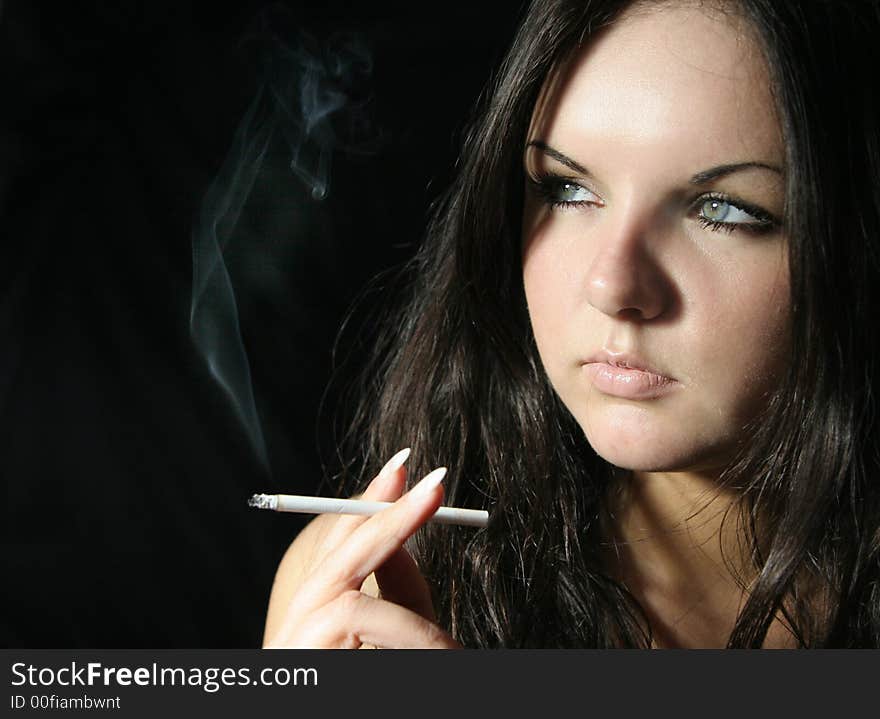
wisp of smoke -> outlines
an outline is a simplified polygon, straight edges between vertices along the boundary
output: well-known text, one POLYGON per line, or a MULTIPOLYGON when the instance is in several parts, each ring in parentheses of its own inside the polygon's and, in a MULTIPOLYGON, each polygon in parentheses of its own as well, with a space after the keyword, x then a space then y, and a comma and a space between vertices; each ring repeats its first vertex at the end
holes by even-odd
POLYGON ((248 251, 250 247, 236 247, 248 237, 241 229, 242 214, 257 185, 270 180, 265 168, 271 150, 281 142, 289 158, 289 170, 302 181, 313 200, 325 199, 329 193, 331 160, 334 150, 364 151, 370 141, 364 141, 364 118, 361 85, 371 70, 370 56, 359 39, 351 36, 335 36, 322 45, 300 30, 293 41, 283 41, 272 28, 273 8, 263 13, 259 21, 263 60, 263 81, 250 108, 237 129, 230 150, 217 175, 206 192, 192 232, 193 274, 190 320, 190 335, 213 377, 226 394, 262 466, 270 473, 269 457, 257 409, 247 353, 243 341, 235 292, 225 258, 234 246, 237 254, 248 251))

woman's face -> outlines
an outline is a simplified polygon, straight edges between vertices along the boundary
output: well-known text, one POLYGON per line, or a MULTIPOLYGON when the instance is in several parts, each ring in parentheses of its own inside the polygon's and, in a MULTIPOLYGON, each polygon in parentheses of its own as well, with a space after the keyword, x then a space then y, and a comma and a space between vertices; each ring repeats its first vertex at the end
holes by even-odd
POLYGON ((523 229, 524 286, 536 342, 549 379, 597 452, 614 465, 637 470, 716 470, 728 462, 745 426, 765 404, 787 360, 789 289, 786 242, 779 225, 784 201, 783 144, 762 56, 746 28, 733 17, 684 5, 629 13, 589 43, 547 89, 534 116, 525 155, 528 188, 523 229))

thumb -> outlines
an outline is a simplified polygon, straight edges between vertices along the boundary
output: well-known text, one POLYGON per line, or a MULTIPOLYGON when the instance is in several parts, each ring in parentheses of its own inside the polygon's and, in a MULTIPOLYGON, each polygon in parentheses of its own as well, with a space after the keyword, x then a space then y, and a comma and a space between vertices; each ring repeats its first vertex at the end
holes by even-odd
POLYGON ((415 562, 405 548, 401 547, 374 572, 381 598, 407 608, 415 612, 431 622, 436 622, 436 617, 434 612, 430 589, 415 562))

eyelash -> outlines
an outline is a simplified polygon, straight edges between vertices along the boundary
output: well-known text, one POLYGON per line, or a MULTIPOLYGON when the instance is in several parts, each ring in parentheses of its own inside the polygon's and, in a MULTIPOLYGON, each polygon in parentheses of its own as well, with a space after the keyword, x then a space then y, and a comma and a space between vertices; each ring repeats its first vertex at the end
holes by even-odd
POLYGON ((546 173, 534 176, 529 175, 528 178, 530 184, 535 192, 542 200, 547 205, 554 209, 564 208, 564 209, 581 207, 592 203, 583 200, 579 201, 565 201, 555 200, 555 193, 559 186, 565 184, 570 184, 580 186, 574 181, 559 175, 546 173))
MULTIPOLYGON (((716 192, 701 194, 691 205, 691 211, 700 207, 707 202, 714 200, 727 203, 734 208, 745 212, 759 221, 754 223, 736 222, 737 223, 714 220, 698 214, 697 219, 703 227, 710 230, 731 233, 737 229, 753 234, 764 234, 778 227, 779 221, 762 208, 750 204, 731 196, 716 192)), ((568 184, 583 187, 572 179, 549 173, 528 177, 529 182, 535 192, 545 204, 554 209, 573 209, 594 204, 586 200, 568 201, 554 199, 560 185, 568 184)))
POLYGON ((721 231, 730 233, 735 230, 739 230, 757 235, 767 233, 778 227, 779 222, 763 209, 722 193, 712 192, 700 196, 693 204, 691 208, 701 206, 709 201, 715 200, 727 203, 732 207, 745 212, 755 218, 757 222, 752 223, 746 222, 733 223, 714 220, 698 215, 697 218, 701 225, 711 231, 721 231))

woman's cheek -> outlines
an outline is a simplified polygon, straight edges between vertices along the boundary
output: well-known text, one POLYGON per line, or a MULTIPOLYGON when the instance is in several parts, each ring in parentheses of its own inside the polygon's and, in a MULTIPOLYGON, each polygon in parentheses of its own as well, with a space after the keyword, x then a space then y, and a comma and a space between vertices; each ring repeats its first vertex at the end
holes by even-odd
POLYGON ((523 276, 525 292, 531 324, 542 359, 550 372, 560 344, 576 314, 574 303, 576 292, 573 286, 576 281, 576 269, 571 266, 564 251, 564 241, 549 232, 536 232, 526 246, 523 262, 523 276))
POLYGON ((766 401, 766 394, 777 386, 789 357, 790 335, 790 294, 787 269, 778 256, 770 256, 772 260, 759 265, 746 275, 736 277, 727 290, 726 312, 705 319, 707 342, 713 349, 702 358, 706 373, 715 377, 715 383, 725 383, 735 395, 730 403, 736 406, 734 413, 749 419, 760 408, 755 405, 766 401), (714 329, 709 330, 714 318, 714 329))

